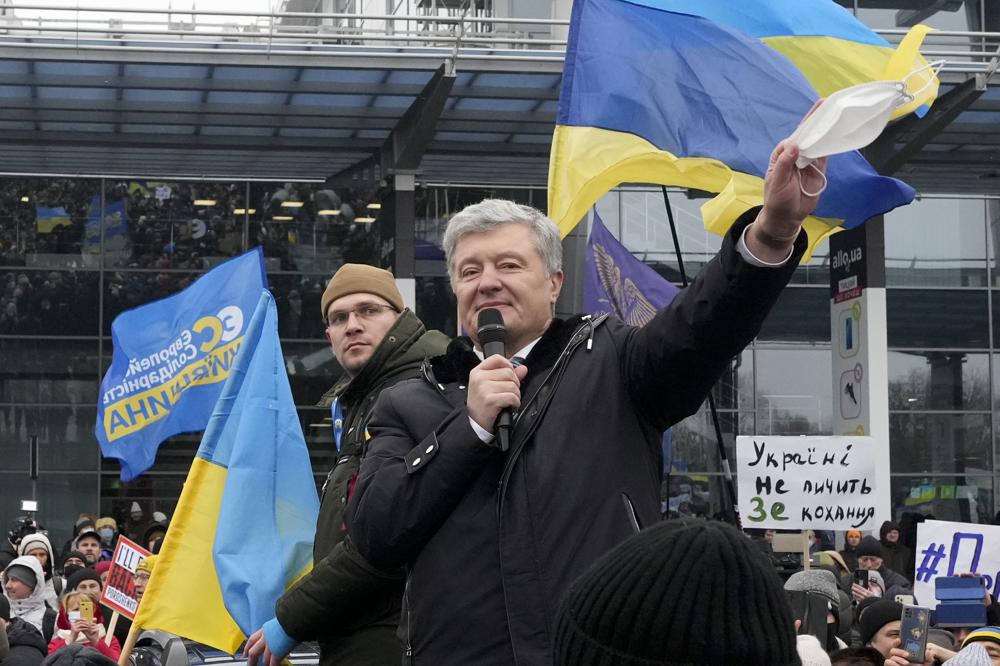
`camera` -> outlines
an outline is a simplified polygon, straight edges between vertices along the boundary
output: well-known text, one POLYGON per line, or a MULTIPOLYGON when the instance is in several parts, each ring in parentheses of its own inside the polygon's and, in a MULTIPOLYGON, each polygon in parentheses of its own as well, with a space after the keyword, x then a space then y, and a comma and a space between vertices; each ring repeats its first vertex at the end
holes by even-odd
POLYGON ((16 546, 26 536, 32 534, 39 533, 46 534, 45 530, 30 516, 20 516, 15 519, 11 529, 8 532, 8 539, 12 545, 16 546))

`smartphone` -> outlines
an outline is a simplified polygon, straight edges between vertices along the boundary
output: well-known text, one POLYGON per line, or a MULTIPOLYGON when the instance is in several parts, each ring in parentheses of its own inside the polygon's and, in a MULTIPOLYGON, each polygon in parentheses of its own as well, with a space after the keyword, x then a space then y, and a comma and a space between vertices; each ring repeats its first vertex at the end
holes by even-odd
POLYGON ((854 572, 854 583, 868 590, 869 584, 869 571, 864 569, 856 569, 854 572))
POLYGON ((920 664, 925 662, 928 629, 930 614, 930 609, 909 605, 905 605, 902 611, 900 631, 901 648, 908 652, 908 662, 920 664))
POLYGON ((94 618, 94 601, 87 599, 80 600, 79 608, 80 618, 88 622, 93 622, 94 618))
POLYGON ((901 594, 895 596, 895 601, 901 604, 906 605, 914 605, 915 601, 914 595, 905 595, 901 594))
POLYGON ((79 610, 69 611, 67 614, 69 621, 72 622, 82 619, 79 610))

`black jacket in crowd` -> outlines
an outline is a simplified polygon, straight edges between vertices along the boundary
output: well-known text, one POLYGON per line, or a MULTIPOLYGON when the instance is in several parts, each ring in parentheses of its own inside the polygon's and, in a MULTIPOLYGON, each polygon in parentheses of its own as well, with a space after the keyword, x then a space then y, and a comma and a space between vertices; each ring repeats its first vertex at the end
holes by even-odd
POLYGON ((47 643, 40 632, 32 625, 19 618, 13 618, 6 630, 7 641, 9 648, 6 656, 0 659, 0 666, 39 666, 47 654, 48 648, 47 643))
POLYGON ((898 524, 886 520, 881 527, 880 532, 881 557, 886 568, 899 573, 905 577, 912 580, 913 573, 910 569, 913 558, 913 552, 902 543, 902 533, 898 524), (893 543, 886 540, 886 534, 893 529, 900 531, 900 537, 898 541, 893 543))
POLYGON ((641 528, 660 519, 661 441, 663 430, 696 411, 728 362, 752 340, 795 268, 807 242, 801 233, 792 258, 783 268, 758 268, 745 263, 733 245, 757 212, 755 208, 733 226, 720 251, 688 288, 641 330, 613 318, 579 316, 563 321, 555 319, 525 360, 529 372, 521 386, 522 405, 515 419, 508 454, 480 440, 470 425, 466 402, 467 375, 479 361, 465 337, 452 342, 447 355, 425 364, 424 376, 383 391, 369 427, 372 436, 349 507, 349 530, 359 551, 378 568, 408 567, 404 630, 408 660, 415 664, 551 664, 550 639, 558 601, 571 582, 597 558, 641 528))
POLYGON ((405 577, 401 569, 380 571, 365 561, 346 539, 345 508, 366 444, 366 426, 379 393, 386 387, 418 375, 424 358, 442 353, 450 340, 439 331, 427 331, 421 321, 406 309, 389 331, 359 374, 352 379, 346 376, 325 395, 319 406, 329 407, 335 398, 340 398, 344 420, 341 446, 337 461, 324 484, 314 543, 314 569, 278 601, 276 615, 285 632, 299 641, 319 640, 322 665, 398 666, 402 657, 401 643, 396 636, 405 577))
POLYGON ((844 550, 839 551, 845 562, 845 565, 852 571, 859 568, 857 551, 859 547, 850 545, 849 543, 845 543, 844 550))

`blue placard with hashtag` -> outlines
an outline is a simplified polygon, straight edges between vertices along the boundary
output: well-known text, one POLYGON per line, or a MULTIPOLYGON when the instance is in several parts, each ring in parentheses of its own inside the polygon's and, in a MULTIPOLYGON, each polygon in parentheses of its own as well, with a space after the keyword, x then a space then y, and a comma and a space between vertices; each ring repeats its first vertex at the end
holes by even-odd
MULTIPOLYGON (((955 576, 968 573, 978 574, 985 578, 986 589, 996 597, 1000 589, 1000 526, 932 520, 919 524, 918 530, 914 592, 918 603, 927 606, 935 606, 935 580, 941 576, 955 576)), ((964 499, 973 500, 966 494, 964 499)))

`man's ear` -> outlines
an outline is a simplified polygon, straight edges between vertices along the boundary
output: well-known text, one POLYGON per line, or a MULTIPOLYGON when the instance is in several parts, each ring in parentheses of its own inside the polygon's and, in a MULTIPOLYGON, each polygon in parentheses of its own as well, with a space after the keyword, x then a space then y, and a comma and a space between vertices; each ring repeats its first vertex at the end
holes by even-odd
POLYGON ((554 305, 560 294, 564 279, 564 275, 562 271, 558 271, 551 276, 553 292, 551 302, 554 305))

